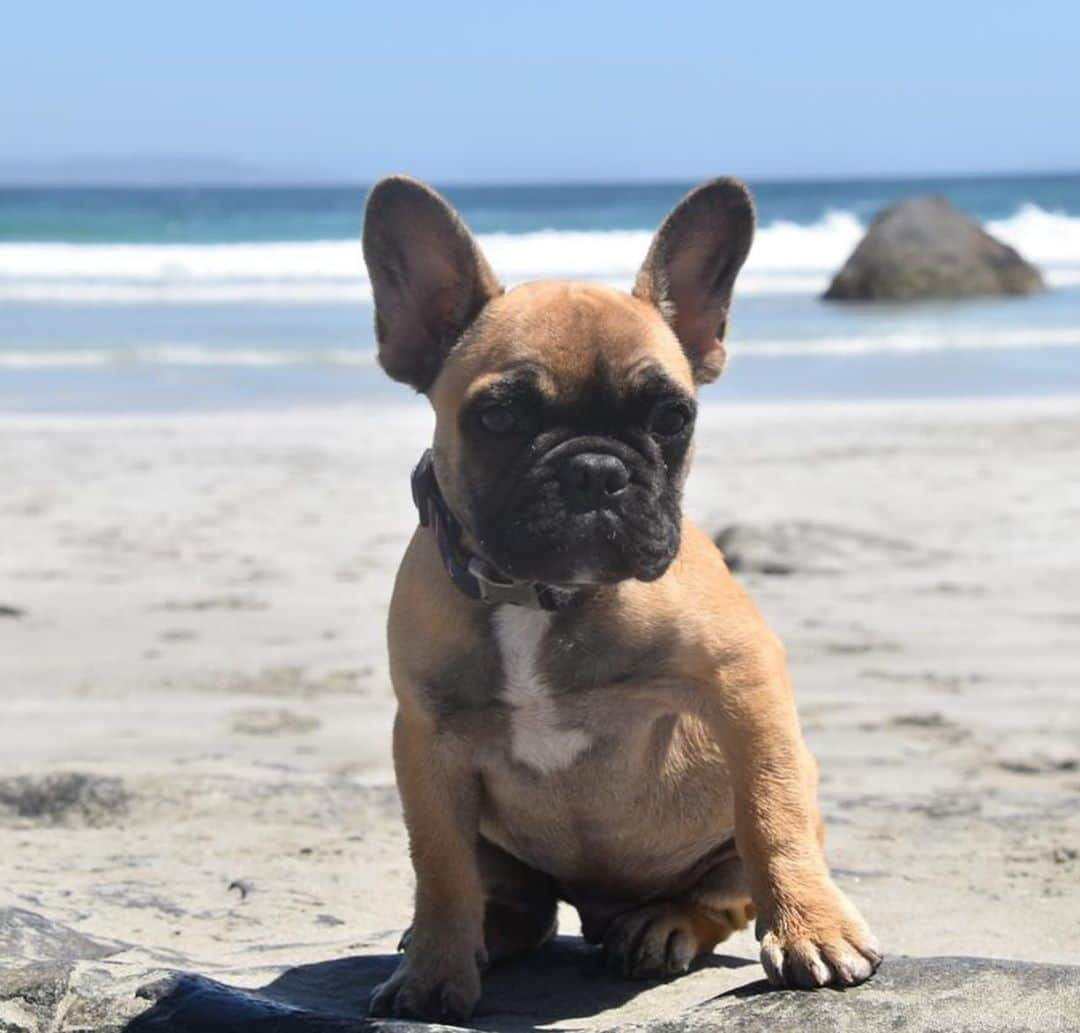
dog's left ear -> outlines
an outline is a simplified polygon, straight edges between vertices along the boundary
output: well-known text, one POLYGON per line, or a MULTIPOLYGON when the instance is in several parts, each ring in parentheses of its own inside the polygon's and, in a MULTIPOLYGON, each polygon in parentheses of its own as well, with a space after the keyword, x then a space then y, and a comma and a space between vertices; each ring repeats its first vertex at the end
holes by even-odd
POLYGON ((488 301, 503 290, 460 215, 433 188, 407 176, 390 176, 379 181, 371 190, 366 206, 363 234, 363 251, 373 292, 380 363, 390 376, 426 393, 436 376, 447 354, 488 301))
POLYGON ((715 179, 694 189, 672 210, 656 234, 635 283, 633 294, 657 306, 675 333, 689 359, 696 383, 709 383, 721 374, 725 361, 724 338, 735 279, 748 254, 754 233, 755 217, 753 201, 747 188, 736 179, 715 179))

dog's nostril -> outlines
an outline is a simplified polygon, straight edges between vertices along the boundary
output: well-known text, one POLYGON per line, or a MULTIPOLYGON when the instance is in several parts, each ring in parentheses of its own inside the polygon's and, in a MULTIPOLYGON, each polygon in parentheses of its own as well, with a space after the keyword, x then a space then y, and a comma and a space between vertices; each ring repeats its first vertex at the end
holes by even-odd
POLYGON ((587 511, 603 507, 624 491, 630 481, 630 474, 624 463, 617 457, 609 454, 581 453, 567 460, 561 472, 561 479, 564 495, 569 504, 576 509, 587 511))
POLYGON ((604 485, 606 494, 614 496, 621 492, 629 484, 629 474, 624 465, 619 463, 618 469, 614 468, 608 472, 604 485))

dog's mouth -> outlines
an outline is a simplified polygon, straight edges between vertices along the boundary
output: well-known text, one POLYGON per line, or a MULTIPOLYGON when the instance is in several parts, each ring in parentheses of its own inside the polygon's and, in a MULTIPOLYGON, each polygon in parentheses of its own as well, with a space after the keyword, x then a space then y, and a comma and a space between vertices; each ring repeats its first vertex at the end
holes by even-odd
POLYGON ((608 438, 580 438, 560 442, 535 459, 512 483, 497 514, 478 531, 487 558, 508 577, 570 587, 605 585, 628 579, 653 580, 665 572, 679 547, 680 493, 669 482, 663 465, 652 462, 629 444, 608 438))

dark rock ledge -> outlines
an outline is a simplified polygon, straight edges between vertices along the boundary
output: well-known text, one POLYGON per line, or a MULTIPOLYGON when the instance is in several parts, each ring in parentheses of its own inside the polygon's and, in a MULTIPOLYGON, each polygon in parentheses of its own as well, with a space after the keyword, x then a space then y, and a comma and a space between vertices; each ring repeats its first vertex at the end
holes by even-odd
MULTIPOLYGON (((393 969, 397 956, 383 954, 351 957, 289 968, 260 989, 240 989, 201 975, 167 970, 162 960, 128 946, 90 938, 23 909, 0 909, 0 1033, 43 1033, 47 1030, 104 1033, 318 1033, 439 1030, 452 1027, 366 1019, 363 1009, 370 989, 393 969)), ((889 958, 873 981, 854 990, 808 993, 771 991, 754 963, 718 955, 705 962, 730 989, 709 1000, 646 1023, 619 1022, 610 1029, 656 1030, 666 1033, 769 1031, 773 1033, 868 1033, 903 1030, 907 1033, 1076 1033, 1080 1028, 1080 967, 969 957, 889 958)), ((604 1028, 602 1012, 625 1005, 654 984, 628 983, 605 974, 590 950, 574 939, 562 938, 538 957, 492 970, 472 1029, 530 1031, 555 1026, 604 1028)))

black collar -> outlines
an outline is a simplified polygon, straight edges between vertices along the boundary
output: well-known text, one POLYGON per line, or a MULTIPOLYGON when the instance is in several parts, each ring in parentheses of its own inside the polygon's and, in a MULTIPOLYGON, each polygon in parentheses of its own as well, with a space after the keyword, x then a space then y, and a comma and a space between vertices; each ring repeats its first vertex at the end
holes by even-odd
POLYGON ((559 610, 573 603, 577 597, 577 591, 533 581, 514 580, 503 577, 483 558, 465 549, 461 544, 462 526, 447 505, 435 477, 432 450, 425 451, 413 472, 411 482, 413 499, 418 510, 421 526, 433 528, 444 565, 453 584, 468 598, 491 605, 513 605, 548 611, 559 610))

